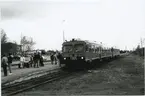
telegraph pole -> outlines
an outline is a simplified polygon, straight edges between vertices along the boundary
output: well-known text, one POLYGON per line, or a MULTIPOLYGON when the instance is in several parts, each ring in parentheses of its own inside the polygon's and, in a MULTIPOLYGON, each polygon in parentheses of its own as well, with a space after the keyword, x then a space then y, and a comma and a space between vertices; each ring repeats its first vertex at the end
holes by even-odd
POLYGON ((21 34, 21 38, 20 43, 20 47, 21 55, 23 51, 21 50, 23 50, 22 46, 23 48, 22 41, 22 31, 21 34))
POLYGON ((140 40, 141 44, 141 48, 142 48, 143 42, 142 37, 140 40))
POLYGON ((64 28, 64 24, 65 20, 62 21, 63 29, 63 43, 65 41, 65 37, 64 28))
POLYGON ((65 41, 64 30, 63 31, 63 43, 65 41))
POLYGON ((125 50, 127 51, 127 46, 125 46, 125 50))

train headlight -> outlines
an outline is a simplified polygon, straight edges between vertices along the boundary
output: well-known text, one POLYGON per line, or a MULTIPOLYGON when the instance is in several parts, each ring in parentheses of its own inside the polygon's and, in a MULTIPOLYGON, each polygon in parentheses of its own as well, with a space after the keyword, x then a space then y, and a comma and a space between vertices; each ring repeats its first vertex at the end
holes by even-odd
POLYGON ((81 59, 84 59, 84 57, 81 57, 81 59))
POLYGON ((63 59, 66 60, 66 58, 63 59))

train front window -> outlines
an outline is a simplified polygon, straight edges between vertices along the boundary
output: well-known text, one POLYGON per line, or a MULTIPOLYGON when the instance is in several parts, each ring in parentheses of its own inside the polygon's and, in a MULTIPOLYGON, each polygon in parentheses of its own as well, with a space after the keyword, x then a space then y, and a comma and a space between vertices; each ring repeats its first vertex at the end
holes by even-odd
POLYGON ((63 51, 66 52, 72 52, 72 50, 73 46, 71 45, 66 45, 63 47, 63 51))
POLYGON ((83 52, 84 48, 84 45, 82 44, 77 44, 74 46, 75 52, 83 52))

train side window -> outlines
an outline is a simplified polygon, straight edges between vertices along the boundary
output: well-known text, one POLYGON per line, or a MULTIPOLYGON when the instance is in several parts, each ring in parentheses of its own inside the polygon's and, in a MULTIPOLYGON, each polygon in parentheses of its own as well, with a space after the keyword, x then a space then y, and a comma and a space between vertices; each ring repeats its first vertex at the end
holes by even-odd
POLYGON ((91 48, 91 52, 93 53, 94 52, 94 48, 91 48))
POLYGON ((104 53, 104 49, 101 49, 101 52, 104 53))
POLYGON ((97 53, 97 48, 95 48, 95 53, 97 53))
POLYGON ((95 47, 94 45, 93 51, 95 54, 95 47))
POLYGON ((91 52, 92 51, 92 47, 90 46, 89 45, 89 50, 87 51, 91 52))
POLYGON ((93 49, 92 47, 91 50, 92 54, 94 50, 93 49))
POLYGON ((91 52, 94 53, 94 45, 92 45, 91 48, 91 52))
POLYGON ((91 52, 91 46, 89 46, 89 52, 91 52))
POLYGON ((99 52, 99 47, 97 47, 97 52, 99 52))
POLYGON ((94 47, 94 53, 96 53, 96 49, 94 47))
POLYGON ((88 46, 86 46, 86 52, 90 51, 89 50, 88 46))
POLYGON ((98 53, 98 47, 96 47, 95 51, 96 49, 96 53, 98 53))

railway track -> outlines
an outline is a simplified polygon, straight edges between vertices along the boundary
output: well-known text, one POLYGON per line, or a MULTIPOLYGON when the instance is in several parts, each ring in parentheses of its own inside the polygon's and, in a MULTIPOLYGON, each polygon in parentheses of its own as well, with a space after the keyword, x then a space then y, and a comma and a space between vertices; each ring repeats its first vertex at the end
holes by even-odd
MULTIPOLYGON (((56 69, 51 70, 44 72, 46 73, 42 72, 41 72, 34 77, 36 78, 32 78, 28 80, 24 80, 24 81, 11 84, 3 84, 2 87, 2 96, 11 96, 25 91, 36 87, 40 85, 42 85, 46 83, 49 83, 53 81, 58 80, 62 78, 66 77, 75 73, 77 72, 70 72, 64 71, 58 68, 56 69), (38 77, 40 78, 37 78, 38 77)), ((124 55, 123 55, 119 57, 124 57, 124 55)), ((32 75, 34 75, 33 73, 32 75)))
POLYGON ((38 78, 32 78, 32 79, 21 82, 8 85, 2 86, 2 96, 12 96, 25 91, 36 87, 40 85, 42 85, 46 83, 49 83, 53 81, 58 80, 62 78, 66 77, 74 73, 72 72, 68 72, 60 70, 55 70, 57 69, 49 71, 45 74, 46 75, 41 76, 38 78))
POLYGON ((56 72, 60 70, 60 68, 56 68, 56 69, 49 70, 44 72, 45 71, 37 71, 39 72, 35 71, 32 73, 26 75, 28 76, 24 76, 13 81, 10 81, 2 84, 2 89, 6 89, 6 88, 14 86, 19 84, 20 82, 24 84, 28 82, 28 80, 29 82, 31 77, 31 81, 32 80, 37 77, 40 77, 44 75, 49 74, 56 72), (21 78, 27 78, 25 79, 21 80, 23 79, 21 78))

